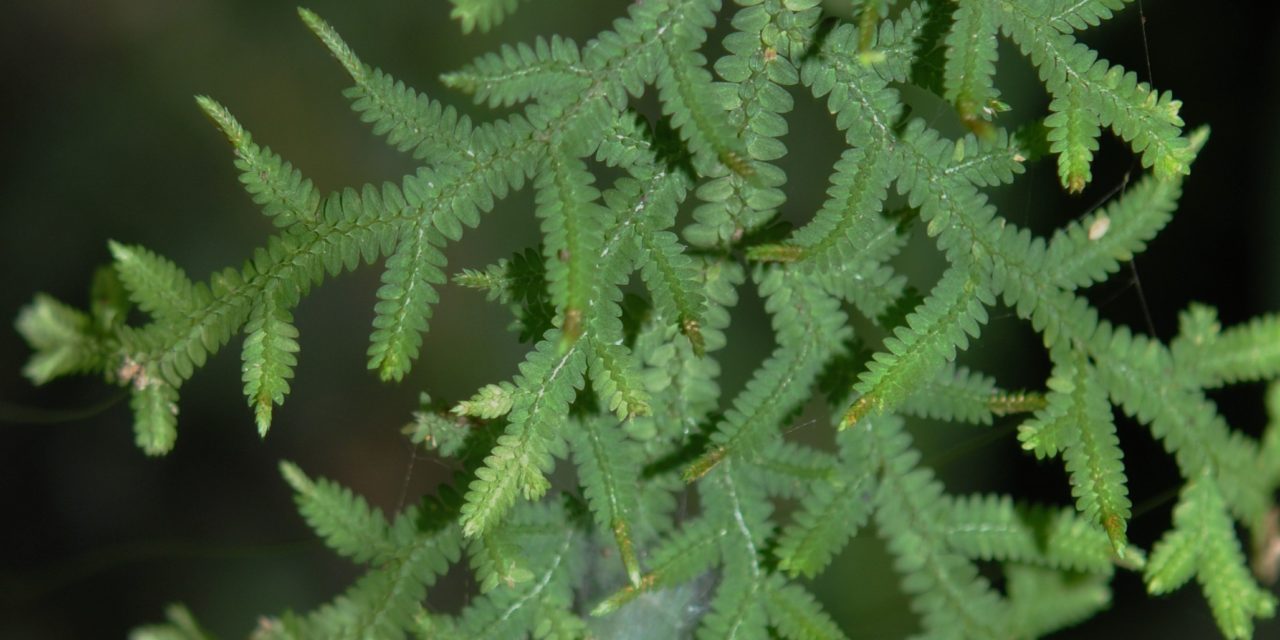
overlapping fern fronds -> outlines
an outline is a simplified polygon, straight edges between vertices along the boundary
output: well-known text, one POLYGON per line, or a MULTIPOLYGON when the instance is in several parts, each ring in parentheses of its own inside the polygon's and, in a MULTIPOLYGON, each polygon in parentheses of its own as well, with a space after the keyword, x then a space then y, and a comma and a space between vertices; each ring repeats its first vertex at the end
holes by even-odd
MULTIPOLYGON (((1193 307, 1171 345, 1105 321, 1080 292, 1114 274, 1171 220, 1182 181, 1208 134, 1184 131, 1176 100, 1102 59, 1073 35, 1123 9, 1124 1, 933 0, 855 2, 855 21, 826 20, 817 0, 739 0, 732 10, 717 0, 644 0, 584 45, 558 36, 506 47, 444 77, 445 84, 491 106, 520 107, 505 117, 478 123, 361 61, 330 25, 304 9, 301 17, 352 78, 351 105, 376 133, 422 165, 399 181, 323 193, 208 97, 198 102, 230 142, 245 190, 279 228, 244 264, 195 283, 173 262, 143 248, 112 242, 113 268, 98 276, 87 313, 39 295, 17 325, 37 352, 24 372, 37 383, 89 371, 132 390, 138 444, 151 455, 174 447, 180 388, 209 358, 241 331, 244 390, 263 435, 287 392, 301 349, 292 308, 328 276, 383 260, 368 363, 385 380, 402 380, 417 359, 446 274, 448 248, 510 192, 531 185, 542 230, 538 245, 483 270, 465 270, 452 280, 510 308, 522 339, 534 343, 517 374, 485 386, 446 413, 426 403, 408 430, 415 442, 460 461, 454 483, 390 520, 342 487, 283 465, 305 519, 333 549, 370 569, 351 589, 312 613, 265 619, 257 637, 578 638, 609 629, 607 619, 702 584, 710 594, 705 614, 687 627, 675 619, 654 634, 696 628, 699 637, 840 638, 843 631, 800 580, 824 572, 850 539, 872 529, 884 540, 928 638, 1034 638, 1087 618, 1107 605, 1114 573, 1139 570, 1152 593, 1165 593, 1196 577, 1225 636, 1249 638, 1256 618, 1272 615, 1276 601, 1249 575, 1236 524, 1264 539, 1280 472, 1280 426, 1256 441, 1229 427, 1206 395, 1207 388, 1280 377, 1280 322, 1271 316, 1223 330, 1209 308, 1193 307), (1039 127, 1065 189, 1083 190, 1104 128, 1122 140, 1151 172, 1103 208, 1041 238, 1000 215, 983 189, 1013 181, 1033 154, 1007 124, 996 72, 997 37, 1010 38, 1034 64, 1052 99, 1039 127), (912 441, 905 416, 969 423, 1021 420, 1017 439, 1035 457, 1063 459, 1075 505, 1026 505, 1001 496, 950 496, 912 441), (821 100, 848 146, 831 171, 828 198, 806 223, 783 237, 767 228, 785 203, 786 116, 798 98, 821 100), (1132 506, 1116 408, 1161 440, 1186 481, 1170 530, 1149 553, 1127 537, 1132 506), (980 343, 991 310, 1002 303, 1040 334, 1054 368, 1042 391, 1008 391, 955 359, 980 343), (775 334, 773 349, 737 396, 722 399, 717 381, 731 310, 748 279, 764 300, 775 334), (457 615, 444 615, 423 604, 431 585, 465 555, 482 591, 457 615), (835 453, 791 442, 785 428, 815 398, 827 398, 839 444, 835 453), (909 282, 891 263, 913 232, 932 238, 947 265, 935 282, 909 282), (900 89, 910 83, 950 103, 971 133, 952 138, 912 115, 900 89), (707 64, 707 36, 727 20, 722 56, 707 64), (660 109, 646 117, 632 106, 645 93, 656 94, 660 109), (992 561, 1003 570, 1002 590, 977 566, 992 561), (778 500, 795 502, 785 518, 774 510, 778 500), (676 508, 696 490, 698 509, 676 508), (135 305, 148 322, 125 322, 135 305), (693 221, 677 233, 682 209, 693 221)), ((466 31, 496 28, 518 0, 454 0, 452 13, 466 31)), ((195 628, 187 613, 177 611, 171 631, 195 628)))

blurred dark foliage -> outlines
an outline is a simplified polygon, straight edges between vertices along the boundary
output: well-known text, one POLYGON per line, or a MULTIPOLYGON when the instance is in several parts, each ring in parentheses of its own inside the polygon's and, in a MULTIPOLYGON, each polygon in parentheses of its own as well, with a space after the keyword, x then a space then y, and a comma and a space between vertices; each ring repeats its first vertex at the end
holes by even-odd
MULTIPOLYGON (((310 608, 335 595, 357 572, 312 541, 276 471, 279 458, 295 460, 310 474, 337 478, 385 510, 395 510, 444 480, 442 464, 414 451, 400 432, 423 389, 449 402, 486 383, 509 377, 523 352, 502 310, 473 293, 447 286, 414 374, 400 385, 381 385, 364 365, 377 273, 368 269, 327 282, 296 312, 303 348, 294 390, 265 441, 259 439, 240 391, 237 339, 183 390, 178 448, 165 459, 146 459, 133 445, 126 402, 97 380, 79 378, 35 389, 18 374, 28 352, 13 330, 0 335, 0 638, 122 637, 131 626, 159 619, 166 602, 185 601, 206 625, 229 638, 247 634, 258 614, 310 608)), ((236 185, 229 152, 190 98, 204 92, 228 105, 253 133, 327 189, 399 176, 412 165, 382 145, 346 108, 341 70, 296 20, 292 3, 245 0, 49 0, 9 4, 0 14, 3 168, 0 179, 0 316, 11 319, 38 289, 83 305, 93 268, 107 261, 106 238, 145 245, 175 260, 195 278, 244 259, 271 229, 236 185)), ((1175 220, 1129 270, 1090 293, 1107 318, 1169 339, 1177 330, 1177 313, 1193 300, 1216 305, 1225 324, 1280 307, 1280 180, 1280 129, 1272 113, 1280 95, 1280 28, 1272 2, 1205 3, 1147 2, 1145 39, 1136 6, 1083 38, 1113 61, 1148 76, 1178 96, 1188 125, 1212 124, 1212 140, 1196 164, 1175 220)), ((442 0, 315 1, 308 6, 332 21, 367 61, 440 98, 470 105, 442 90, 435 76, 501 44, 558 32, 583 42, 624 10, 626 2, 540 0, 494 33, 463 38, 442 0)), ((1070 498, 1060 464, 1039 464, 1017 451, 1008 422, 994 434, 921 426, 917 435, 939 453, 932 461, 954 492, 1001 491, 1065 504, 1070 498)), ((901 638, 913 627, 876 538, 862 535, 816 586, 828 608, 854 637, 901 638)), ((1138 174, 1137 163, 1115 142, 1103 146, 1092 187, 1076 198, 1061 193, 1052 164, 1042 163, 997 196, 1003 214, 1042 233, 1089 209, 1138 174)), ((1162 600, 1145 599, 1137 576, 1124 575, 1112 611, 1061 637, 1217 637, 1207 608, 1194 587, 1162 600)), ((820 106, 802 98, 787 141, 791 222, 802 221, 820 202, 835 148, 820 106)), ((1176 473, 1169 459, 1143 429, 1121 430, 1137 514, 1130 534, 1145 546, 1167 525, 1176 473)), ((998 309, 980 344, 987 368, 1008 386, 1040 386, 1048 372, 1037 339, 1023 324, 998 309)), ((451 270, 482 266, 535 242, 527 194, 518 194, 450 250, 451 270)), ((733 393, 772 340, 758 301, 746 292, 731 332, 725 388, 733 393)), ((1001 81, 1015 118, 1041 113, 1046 101, 1026 62, 1009 46, 1002 51, 1001 81)), ((1216 397, 1232 425, 1256 435, 1265 421, 1259 386, 1216 397)), ((457 606, 474 587, 457 571, 431 596, 441 607, 457 606)), ((798 437, 824 440, 824 427, 801 420, 798 437)), ((908 268, 927 289, 930 260, 908 268)), ((1258 637, 1280 637, 1275 621, 1260 627, 1258 637)))

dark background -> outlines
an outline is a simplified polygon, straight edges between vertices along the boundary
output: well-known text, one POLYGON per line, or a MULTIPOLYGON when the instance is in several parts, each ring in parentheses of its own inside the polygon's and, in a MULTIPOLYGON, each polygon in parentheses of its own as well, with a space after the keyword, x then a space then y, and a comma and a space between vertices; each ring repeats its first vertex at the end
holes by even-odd
MULTIPOLYGON (((399 385, 379 384, 364 363, 378 269, 366 269, 328 281, 296 311, 303 349, 292 393, 264 442, 258 438, 240 389, 238 339, 183 388, 178 446, 166 458, 148 459, 134 447, 127 403, 95 379, 71 379, 36 389, 18 375, 28 350, 11 329, 0 333, 0 638, 121 638, 131 626, 160 619, 166 602, 185 601, 210 628, 230 638, 247 634, 259 614, 314 607, 339 591, 357 571, 319 547, 296 514, 276 463, 290 458, 312 474, 335 478, 391 511, 441 481, 440 463, 415 455, 400 433, 422 389, 452 402, 482 384, 510 377, 525 348, 505 331, 506 313, 455 287, 446 288, 412 376, 399 385)), ((298 21, 292 3, 243 0, 53 0, 9 5, 0 12, 3 170, 0 174, 0 317, 12 318, 37 290, 82 307, 93 268, 108 261, 106 238, 141 244, 177 260, 195 279, 244 259, 271 229, 236 184, 228 148, 190 98, 204 92, 225 103, 258 140, 290 159, 324 189, 398 177, 413 168, 408 159, 389 150, 348 111, 341 69, 298 21)), ((1177 330, 1177 313, 1193 300, 1217 306, 1225 324, 1280 307, 1280 262, 1273 248, 1280 237, 1276 108, 1280 57, 1273 3, 1200 3, 1172 0, 1145 6, 1151 70, 1156 85, 1180 97, 1188 125, 1212 124, 1213 135, 1188 181, 1178 216, 1129 270, 1089 293, 1108 319, 1169 339, 1177 330)), ((583 42, 622 12, 626 2, 540 0, 493 34, 461 37, 442 0, 313 1, 308 6, 333 23, 361 56, 422 90, 462 106, 470 101, 443 91, 435 77, 504 42, 561 32, 583 42)), ((1067 505, 1070 498, 1060 464, 1037 464, 1018 452, 1009 420, 989 433, 921 424, 917 432, 952 491, 1009 491, 1067 505)), ((913 627, 878 540, 864 534, 814 586, 852 637, 898 638, 913 627)), ((1093 186, 1079 197, 1062 195, 1052 163, 1036 164, 1018 183, 994 195, 1007 217, 1044 233, 1081 214, 1139 171, 1129 154, 1113 139, 1105 139, 1093 186)), ((1114 609, 1061 637, 1217 637, 1208 609, 1194 586, 1168 598, 1146 599, 1136 576, 1121 575, 1114 609)), ((820 202, 829 168, 839 152, 821 106, 801 98, 790 137, 788 219, 802 223, 820 202)), ((1146 548, 1167 524, 1176 471, 1144 429, 1121 428, 1135 510, 1131 535, 1146 548)), ((1038 339, 1020 322, 998 309, 978 346, 1003 385, 1040 388, 1047 372, 1038 339)), ((450 270, 481 266, 535 241, 526 192, 503 205, 449 252, 450 270)), ((732 394, 771 345, 760 303, 747 293, 733 322, 724 386, 732 394)), ((1137 6, 1083 37, 1107 58, 1148 77, 1137 6)), ((1002 50, 1001 83, 1013 123, 1043 113, 1046 100, 1027 62, 1006 44, 1002 50)), ((1265 422, 1259 385, 1214 396, 1233 425, 1256 436, 1265 422)), ((907 256, 922 288, 937 264, 924 248, 907 256)), ((463 578, 432 594, 454 607, 468 586, 463 578)), ((1278 637, 1280 624, 1261 627, 1257 637, 1278 637)), ((936 125, 951 126, 940 109, 936 125)))

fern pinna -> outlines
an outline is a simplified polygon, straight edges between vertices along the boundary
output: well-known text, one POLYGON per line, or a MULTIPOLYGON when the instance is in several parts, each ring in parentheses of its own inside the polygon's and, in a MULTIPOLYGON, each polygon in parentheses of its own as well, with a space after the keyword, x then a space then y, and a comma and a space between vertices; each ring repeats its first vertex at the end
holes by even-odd
MULTIPOLYGON (((352 106, 377 134, 422 165, 402 180, 323 193, 208 97, 197 102, 230 142, 245 189, 280 229, 244 264, 193 283, 176 264, 143 248, 112 242, 114 268, 98 273, 88 312, 39 295, 17 324, 36 352, 25 371, 38 384, 72 373, 96 373, 131 390, 138 445, 154 456, 174 447, 180 388, 206 360, 242 331, 243 389, 263 435, 287 393, 300 348, 291 309, 326 277, 384 260, 367 360, 384 380, 401 380, 417 358, 446 270, 448 249, 500 199, 526 186, 534 191, 542 244, 486 269, 455 274, 452 284, 478 289, 512 310, 517 330, 534 345, 514 378, 487 385, 446 413, 424 406, 407 433, 423 446, 462 462, 456 482, 390 519, 344 488, 282 464, 304 517, 333 549, 370 569, 350 590, 314 612, 266 618, 256 633, 261 638, 372 637, 606 637, 631 612, 712 589, 705 615, 651 628, 655 636, 837 638, 844 633, 805 587, 853 537, 873 527, 893 556, 926 638, 1034 638, 1087 618, 1107 605, 1116 571, 1139 572, 1152 594, 1166 593, 1196 578, 1225 637, 1245 639, 1277 603, 1248 572, 1236 524, 1265 542, 1280 472, 1280 426, 1256 441, 1230 428, 1205 393, 1228 383, 1274 379, 1280 372, 1280 322, 1272 317, 1222 330, 1210 308, 1192 307, 1170 345, 1106 322, 1080 293, 1116 272, 1171 219, 1182 181, 1207 133, 1184 131, 1177 101, 1100 58, 1075 35, 1109 17, 1128 0, 854 0, 851 20, 830 16, 813 0, 643 0, 584 46, 559 36, 506 47, 442 78, 445 84, 494 107, 524 106, 510 116, 478 123, 363 62, 328 23, 304 9, 300 16, 350 75, 352 106), (982 424, 1019 414, 1018 442, 1037 458, 1062 458, 1076 504, 1056 507, 1022 504, 1000 496, 949 496, 908 434, 911 416, 982 424), (982 189, 1012 182, 1030 161, 1054 161, 1064 189, 1083 190, 1103 127, 1125 142, 1150 172, 1101 209, 1041 238, 1000 216, 982 189), (787 202, 780 159, 795 97, 822 99, 847 143, 820 209, 786 237, 764 232, 787 202), (1147 551, 1126 536, 1132 509, 1113 407, 1149 429, 1174 459, 1185 481, 1168 533, 1147 551), (974 343, 995 305, 1005 305, 1040 334, 1054 369, 1042 392, 1004 392, 988 376, 953 363, 974 343), (754 285, 772 318, 776 345, 736 398, 721 401, 717 360, 740 288, 754 285), (1047 116, 1015 133, 1004 126, 995 75, 998 37, 1008 38, 1031 60, 1051 98, 1047 116), (839 438, 834 453, 789 441, 783 428, 814 397, 827 397, 839 438), (455 616, 423 605, 431 585, 464 556, 483 592, 455 616), (930 237, 947 262, 936 283, 909 283, 891 264, 910 233, 930 237), (945 98, 972 133, 950 139, 911 113, 899 91, 908 84, 945 98), (709 64, 702 52, 710 30, 724 19, 723 55, 709 64), (577 484, 553 483, 549 474, 561 459, 575 467, 577 484), (655 90, 660 112, 643 114, 636 99, 655 90), (999 563, 1003 584, 993 584, 977 563, 999 563), (637 271, 645 300, 623 292, 637 271), (125 323, 135 305, 150 322, 125 323), (693 491, 697 507, 676 509, 693 491), (797 506, 780 518, 777 500, 797 506)), ((495 27, 519 0, 453 0, 464 31, 495 27)), ((190 614, 174 609, 171 623, 142 633, 196 633, 190 614)))

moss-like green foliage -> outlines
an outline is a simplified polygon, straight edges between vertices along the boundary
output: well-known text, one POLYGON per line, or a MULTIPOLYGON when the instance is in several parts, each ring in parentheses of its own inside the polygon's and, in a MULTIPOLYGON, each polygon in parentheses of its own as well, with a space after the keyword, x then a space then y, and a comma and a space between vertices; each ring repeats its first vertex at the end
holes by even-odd
MULTIPOLYGON (((1265 540, 1280 469, 1280 427, 1272 425, 1260 443, 1230 428, 1206 395, 1207 388, 1280 377, 1280 321, 1271 316, 1222 330, 1211 308, 1192 307, 1171 345, 1104 321, 1080 294, 1139 253, 1172 218, 1182 182, 1208 133, 1184 132, 1177 101, 1104 60, 1073 35, 1112 16, 1125 0, 935 0, 854 2, 854 20, 827 19, 816 0, 643 0, 585 45, 558 37, 505 46, 442 79, 479 102, 518 111, 478 123, 361 61, 330 25, 304 9, 301 18, 351 76, 353 108, 393 147, 412 155, 421 168, 398 181, 322 193, 292 165, 256 142, 223 106, 203 96, 197 102, 230 142, 244 187, 279 230, 243 264, 193 283, 175 263, 140 247, 111 242, 114 267, 95 278, 92 306, 83 313, 41 294, 17 321, 36 354, 24 372, 36 383, 89 371, 132 390, 138 444, 151 456, 175 446, 180 389, 215 351, 243 332, 243 388, 263 435, 286 395, 300 349, 291 309, 330 275, 383 262, 368 357, 382 379, 401 381, 417 358, 446 273, 446 253, 499 200, 528 185, 534 190, 542 242, 486 269, 463 271, 452 280, 510 308, 522 340, 534 343, 513 380, 494 380, 448 410, 427 401, 405 432, 436 455, 457 458, 455 482, 390 519, 339 485, 282 464, 303 516, 332 549, 370 568, 348 591, 314 612, 263 619, 259 638, 579 638, 617 628, 633 612, 670 602, 677 610, 652 632, 730 638, 840 638, 843 632, 798 579, 822 573, 850 539, 873 529, 886 543, 927 638, 1036 637, 1087 618, 1107 605, 1116 571, 1139 571, 1152 593, 1170 592, 1195 576, 1224 635, 1245 639, 1276 602, 1250 575, 1235 526, 1265 540), (910 437, 904 415, 982 425, 1023 413, 1017 440, 1038 458, 1062 457, 1076 504, 1030 507, 1003 496, 949 496, 910 437), (1151 171, 1114 200, 1045 239, 1000 216, 983 189, 1012 182, 1043 150, 1054 156, 1064 189, 1083 189, 1102 129, 1111 129, 1151 171), (783 236, 765 229, 785 205, 787 117, 797 99, 820 99, 847 147, 831 172, 827 198, 806 224, 783 236), (1132 512, 1115 408, 1150 430, 1187 480, 1169 530, 1149 554, 1126 537, 1132 512), (1042 337, 1054 369, 1043 390, 1009 391, 954 360, 976 344, 996 304, 1010 308, 1042 337), (773 349, 736 397, 722 399, 717 381, 731 309, 748 279, 765 302, 775 335, 773 349), (1035 66, 1051 98, 1036 142, 1005 127, 995 65, 1001 35, 1016 44, 1035 66), (425 606, 427 591, 464 553, 482 591, 456 616, 425 606), (937 282, 908 282, 890 263, 912 233, 927 234, 947 263, 937 282), (828 400, 839 448, 832 454, 786 438, 795 415, 815 398, 828 400), (909 84, 947 101, 972 133, 950 139, 910 113, 899 92, 909 84), (661 107, 652 122, 634 109, 634 100, 652 91, 661 107), (139 327, 125 323, 131 304, 150 319, 139 327), (707 591, 707 608, 685 608, 692 592, 707 591), (1004 579, 993 583, 977 562, 996 563, 1004 579), (705 46, 719 24, 723 46, 705 46), (577 474, 551 474, 562 463, 577 474)), ((463 31, 492 29, 520 4, 518 0, 453 0, 463 31)), ((170 625, 141 629, 138 637, 200 637, 188 612, 174 609, 170 625)))

